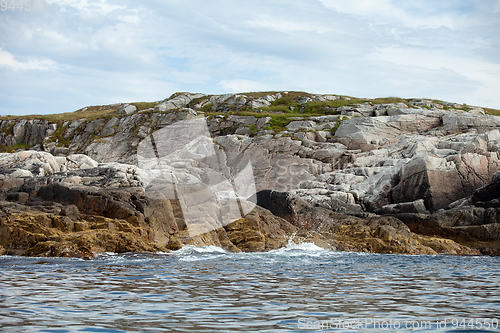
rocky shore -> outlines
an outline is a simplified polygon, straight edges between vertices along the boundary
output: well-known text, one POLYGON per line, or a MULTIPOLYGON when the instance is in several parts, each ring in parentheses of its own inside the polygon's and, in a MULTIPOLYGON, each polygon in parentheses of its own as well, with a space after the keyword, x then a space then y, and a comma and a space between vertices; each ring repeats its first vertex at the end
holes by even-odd
MULTIPOLYGON (((290 242, 313 242, 319 246, 338 250, 414 254, 500 254, 500 116, 486 114, 484 109, 440 101, 391 99, 363 100, 334 95, 317 95, 294 92, 275 92, 210 96, 200 94, 178 93, 163 101, 90 107, 64 115, 3 118, 0 123, 0 144, 5 152, 0 154, 0 254, 39 256, 67 256, 89 258, 100 252, 148 252, 176 250, 185 245, 217 245, 229 251, 265 251, 285 246, 290 242), (246 156, 251 163, 256 193, 247 199, 258 204, 249 213, 227 224, 216 224, 227 213, 219 197, 210 208, 217 213, 204 217, 219 226, 208 232, 194 235, 188 229, 182 203, 177 197, 162 198, 147 195, 147 176, 138 158, 141 145, 161 130, 190 119, 205 119, 210 143, 223 171, 233 168, 236 156, 246 156)), ((209 160, 191 156, 200 156, 200 146, 189 146, 176 163, 181 163, 195 181, 204 181, 213 169, 209 160)))

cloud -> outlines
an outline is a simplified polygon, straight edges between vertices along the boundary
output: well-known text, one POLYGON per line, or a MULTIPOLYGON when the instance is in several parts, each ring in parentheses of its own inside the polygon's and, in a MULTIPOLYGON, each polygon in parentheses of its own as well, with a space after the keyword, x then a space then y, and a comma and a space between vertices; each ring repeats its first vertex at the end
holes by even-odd
POLYGON ((4 12, 0 24, 0 112, 12 114, 36 109, 38 113, 66 112, 86 105, 135 100, 161 100, 176 91, 196 91, 210 94, 262 90, 300 90, 368 97, 395 95, 453 100, 492 107, 500 107, 500 96, 493 91, 498 88, 498 70, 500 46, 500 24, 499 1, 447 0, 370 1, 364 0, 255 0, 251 1, 203 0, 136 1, 126 0, 50 0, 47 11, 34 13, 4 12), (22 98, 16 91, 31 91, 30 98, 22 98))
POLYGON ((474 82, 474 88, 468 91, 468 94, 474 96, 479 99, 493 103, 495 97, 500 89, 500 64, 496 64, 478 59, 472 59, 467 57, 463 57, 460 53, 456 54, 449 54, 442 50, 402 48, 388 47, 390 48, 378 48, 369 58, 385 61, 399 67, 407 67, 419 68, 420 70, 433 71, 449 70, 457 74, 462 82, 474 82))
POLYGON ((416 28, 419 27, 431 27, 435 28, 445 26, 450 28, 454 28, 454 22, 450 16, 444 14, 424 15, 419 15, 414 12, 413 13, 401 6, 399 2, 397 6, 391 0, 380 0, 376 1, 368 0, 320 0, 326 7, 339 12, 344 13, 363 18, 370 21, 389 24, 394 23, 404 27, 416 28))
POLYGON ((271 90, 269 86, 261 82, 254 81, 250 80, 240 79, 232 79, 230 80, 223 80, 219 82, 219 85, 226 91, 234 93, 239 92, 245 92, 262 91, 271 90))
POLYGON ((252 26, 264 28, 274 30, 280 32, 284 32, 309 31, 318 33, 323 34, 330 31, 330 29, 319 25, 290 20, 282 18, 278 18, 267 15, 259 15, 248 22, 252 26))
POLYGON ((5 51, 0 48, 0 66, 4 66, 12 69, 16 71, 23 70, 41 70, 45 71, 54 69, 57 67, 55 62, 49 59, 28 59, 25 61, 19 61, 9 52, 5 51))

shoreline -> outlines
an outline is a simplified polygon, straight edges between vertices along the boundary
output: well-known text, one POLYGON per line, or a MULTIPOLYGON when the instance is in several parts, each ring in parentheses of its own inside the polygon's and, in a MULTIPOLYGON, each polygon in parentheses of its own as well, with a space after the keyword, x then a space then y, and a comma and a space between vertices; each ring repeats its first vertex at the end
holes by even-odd
POLYGON ((89 256, 101 252, 149 252, 175 250, 185 245, 214 245, 233 252, 262 252, 286 246, 289 236, 295 234, 303 241, 343 251, 414 254, 428 253, 500 255, 500 117, 486 114, 484 109, 434 100, 406 99, 359 99, 343 96, 310 94, 299 92, 268 92, 257 94, 212 95, 180 93, 157 103, 117 105, 91 107, 72 113, 32 119, 10 117, 0 120, 0 144, 6 153, 0 154, 0 246, 10 253, 43 256, 89 256))

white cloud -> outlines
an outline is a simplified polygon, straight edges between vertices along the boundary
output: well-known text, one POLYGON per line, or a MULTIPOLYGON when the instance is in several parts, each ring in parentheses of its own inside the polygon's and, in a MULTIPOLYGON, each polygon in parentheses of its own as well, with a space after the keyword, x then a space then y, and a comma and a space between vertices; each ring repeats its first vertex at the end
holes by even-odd
POLYGON ((435 28, 445 26, 450 28, 454 28, 454 22, 451 17, 442 14, 429 16, 411 14, 399 6, 394 5, 390 0, 379 0, 375 1, 371 0, 320 0, 326 7, 335 11, 361 17, 368 21, 390 24, 395 23, 403 27, 409 27, 413 28, 422 27, 431 27, 435 28))
POLYGON ((329 28, 313 24, 290 20, 282 18, 277 17, 273 17, 268 15, 259 14, 253 19, 247 22, 252 26, 265 28, 281 32, 286 32, 305 31, 314 32, 322 34, 330 31, 329 28))
POLYGON ((20 70, 41 70, 45 71, 57 68, 56 67, 56 63, 49 59, 40 59, 42 60, 34 59, 26 59, 28 60, 23 62, 17 60, 10 52, 5 51, 0 48, 0 66, 4 66, 12 69, 17 71, 20 70))
POLYGON ((455 54, 450 54, 441 50, 427 49, 409 49, 389 47, 387 48, 379 48, 372 54, 369 57, 373 59, 377 59, 388 62, 395 67, 412 67, 427 71, 431 70, 438 71, 444 69, 450 70, 464 77, 465 79, 476 82, 480 89, 471 90, 466 98, 469 99, 473 96, 480 100, 498 103, 497 96, 500 89, 500 64, 496 64, 475 58, 468 58, 463 56, 459 53, 455 54))
POLYGON ((233 79, 229 80, 223 80, 218 83, 225 91, 234 93, 239 92, 244 92, 261 91, 272 90, 269 86, 260 82, 250 80, 242 79, 233 79))
POLYGON ((29 16, 6 12, 0 21, 0 108, 11 115, 36 106, 38 113, 70 111, 85 105, 131 100, 159 100, 176 91, 193 91, 213 94, 218 93, 266 90, 303 90, 318 93, 333 93, 364 97, 390 96, 434 98, 500 108, 498 78, 498 57, 500 41, 500 16, 494 10, 500 1, 446 0, 369 1, 365 0, 289 0, 285 3, 280 0, 208 0, 135 1, 124 0, 49 0, 48 10, 29 16), (27 86, 33 93, 30 99, 16 97, 14 87, 21 92, 27 86))
POLYGON ((110 3, 105 0, 99 0, 95 1, 89 0, 47 0, 49 6, 53 4, 56 4, 62 7, 70 7, 74 8, 78 10, 82 10, 85 8, 89 8, 98 12, 99 14, 104 15, 118 9, 125 9, 126 7, 122 5, 115 5, 110 3))

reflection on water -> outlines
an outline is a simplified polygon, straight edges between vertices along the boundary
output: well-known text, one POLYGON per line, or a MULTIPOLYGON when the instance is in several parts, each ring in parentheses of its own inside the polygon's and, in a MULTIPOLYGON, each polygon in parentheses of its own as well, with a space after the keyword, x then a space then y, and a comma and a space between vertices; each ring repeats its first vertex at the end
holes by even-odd
MULTIPOLYGON (((299 325, 299 319, 305 321, 368 318, 405 321, 462 318, 500 318, 500 258, 484 257, 417 256, 363 254, 326 251, 309 244, 266 253, 244 254, 229 254, 217 248, 185 248, 172 254, 146 254, 102 255, 91 261, 60 258, 46 258, 0 257, 0 327, 2 331, 70 332, 75 331, 102 332, 140 331, 194 331, 199 332, 232 331, 280 332, 311 331, 299 325)), ((338 331, 356 332, 351 329, 338 331)))

